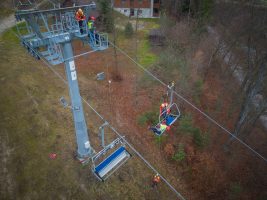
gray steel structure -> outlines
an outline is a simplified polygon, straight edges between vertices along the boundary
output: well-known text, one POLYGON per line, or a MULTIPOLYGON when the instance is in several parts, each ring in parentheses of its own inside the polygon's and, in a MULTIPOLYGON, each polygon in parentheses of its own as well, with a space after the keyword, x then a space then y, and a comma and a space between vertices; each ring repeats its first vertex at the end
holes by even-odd
MULTIPOLYGON (((56 8, 49 10, 38 10, 34 9, 26 10, 17 10, 15 16, 18 22, 17 26, 17 30, 20 36, 22 43, 34 57, 38 58, 42 57, 52 65, 56 65, 64 62, 66 75, 68 83, 71 102, 71 108, 73 115, 77 144, 77 156, 80 161, 83 162, 87 161, 93 155, 94 151, 90 144, 88 135, 89 131, 87 128, 83 110, 82 101, 80 95, 74 59, 71 41, 75 38, 79 38, 85 40, 87 40, 89 33, 87 27, 86 19, 80 27, 75 17, 75 12, 81 7, 87 17, 88 17, 91 10, 96 8, 94 3, 89 5, 77 6, 65 8, 56 8), (20 23, 23 19, 25 22, 20 23)), ((88 38, 88 44, 95 50, 103 50, 108 48, 108 41, 104 34, 98 36, 102 42, 97 42, 99 46, 93 46, 90 44, 88 38)))

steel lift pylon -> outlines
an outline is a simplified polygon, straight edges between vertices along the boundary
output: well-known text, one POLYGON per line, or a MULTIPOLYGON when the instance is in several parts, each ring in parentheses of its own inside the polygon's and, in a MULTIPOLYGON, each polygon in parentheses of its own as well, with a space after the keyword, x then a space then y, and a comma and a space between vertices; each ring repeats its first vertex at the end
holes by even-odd
POLYGON ((81 97, 80 95, 71 41, 75 38, 78 38, 84 41, 87 41, 88 45, 95 51, 108 49, 108 39, 107 34, 96 32, 90 32, 87 27, 87 20, 85 20, 81 26, 75 19, 75 13, 80 7, 84 12, 88 19, 91 10, 96 8, 95 3, 87 5, 70 7, 66 8, 55 8, 48 10, 36 10, 36 8, 31 5, 33 8, 25 10, 17 10, 15 16, 18 22, 17 28, 22 44, 29 52, 31 54, 38 59, 43 58, 52 65, 56 65, 61 63, 65 63, 65 71, 68 82, 71 105, 69 106, 65 99, 61 98, 60 100, 64 107, 68 107, 72 110, 78 149, 77 150, 77 157, 83 164, 90 160, 92 161, 92 171, 100 181, 104 181, 129 159, 131 155, 126 148, 125 142, 123 138, 118 138, 107 145, 104 144, 104 126, 108 126, 108 124, 103 124, 100 129, 102 134, 102 145, 103 149, 97 153, 92 148, 88 137, 89 131, 87 127, 84 115, 81 97), (23 19, 24 22, 20 23, 23 19))
MULTIPOLYGON (((85 39, 83 38, 88 38, 88 32, 86 20, 81 28, 75 18, 75 12, 81 7, 87 17, 91 10, 95 9, 95 4, 90 4, 88 5, 77 6, 65 8, 56 8, 49 10, 35 10, 34 8, 29 10, 17 10, 15 14, 18 23, 16 27, 21 39, 21 42, 28 50, 32 55, 38 59, 43 58, 52 65, 56 65, 61 63, 65 63, 65 70, 69 88, 69 93, 71 101, 71 108, 73 115, 76 136, 77 144, 77 157, 81 162, 88 160, 92 155, 94 151, 90 144, 87 127, 84 115, 83 107, 79 89, 76 70, 71 41, 76 38, 85 39), (80 29, 83 29, 83 34, 80 33, 80 29)), ((106 41, 101 48, 101 50, 108 48, 106 41)), ((102 33, 102 41, 106 40, 105 39, 102 33)))

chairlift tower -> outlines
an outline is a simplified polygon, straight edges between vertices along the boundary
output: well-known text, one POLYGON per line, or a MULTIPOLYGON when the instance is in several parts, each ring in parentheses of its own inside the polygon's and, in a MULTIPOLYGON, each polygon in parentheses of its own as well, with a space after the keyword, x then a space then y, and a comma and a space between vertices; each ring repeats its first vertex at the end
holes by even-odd
POLYGON ((71 41, 76 38, 84 40, 88 40, 88 44, 95 50, 103 50, 109 47, 106 34, 98 34, 99 41, 94 43, 89 43, 87 23, 86 19, 81 27, 75 19, 75 13, 80 7, 84 12, 85 16, 88 18, 90 11, 96 8, 96 6, 93 2, 93 4, 63 8, 55 8, 48 10, 38 10, 33 6, 29 9, 16 11, 15 15, 17 22, 17 30, 20 36, 21 42, 28 51, 31 54, 38 59, 42 58, 52 65, 64 63, 66 75, 68 83, 71 102, 71 108, 73 115, 76 136, 77 144, 77 157, 81 162, 86 161, 91 157, 94 151, 90 143, 88 135, 89 131, 86 124, 78 83, 76 70, 71 41))

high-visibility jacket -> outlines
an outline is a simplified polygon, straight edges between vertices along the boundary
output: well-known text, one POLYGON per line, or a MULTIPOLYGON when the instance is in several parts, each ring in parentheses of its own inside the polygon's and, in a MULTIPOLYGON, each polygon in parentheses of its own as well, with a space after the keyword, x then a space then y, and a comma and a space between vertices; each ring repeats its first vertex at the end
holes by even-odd
POLYGON ((164 124, 160 124, 160 131, 163 132, 167 129, 168 126, 164 124))
POLYGON ((83 13, 79 13, 78 10, 75 15, 75 19, 78 21, 82 21, 86 19, 85 15, 83 13))
POLYGON ((93 21, 89 20, 87 24, 88 26, 89 31, 91 29, 93 29, 93 23, 94 25, 93 21))
POLYGON ((155 175, 153 181, 157 183, 161 182, 160 181, 160 176, 159 175, 155 175))

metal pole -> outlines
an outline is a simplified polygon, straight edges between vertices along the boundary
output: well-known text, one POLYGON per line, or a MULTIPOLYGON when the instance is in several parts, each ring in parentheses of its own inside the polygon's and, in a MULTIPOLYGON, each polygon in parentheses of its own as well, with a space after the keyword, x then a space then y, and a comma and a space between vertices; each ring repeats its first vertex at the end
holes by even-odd
POLYGON ((103 148, 105 148, 104 134, 104 127, 101 127, 101 143, 103 148))
POLYGON ((169 105, 171 106, 173 102, 173 98, 174 86, 174 82, 171 82, 169 86, 168 84, 168 88, 170 92, 170 101, 169 105))
POLYGON ((72 46, 70 41, 66 42, 62 44, 63 51, 63 55, 65 62, 65 70, 68 82, 73 114, 75 128, 77 144, 78 147, 77 152, 78 159, 82 160, 91 156, 93 152, 93 150, 90 144, 87 131, 87 127, 86 122, 84 116, 83 108, 81 99, 79 89, 77 77, 75 66, 74 59, 70 59, 68 58, 73 58, 73 53, 72 46))
POLYGON ((104 132, 104 127, 108 125, 108 122, 106 122, 99 127, 100 132, 99 136, 100 134, 101 139, 101 143, 103 148, 105 148, 104 132))

